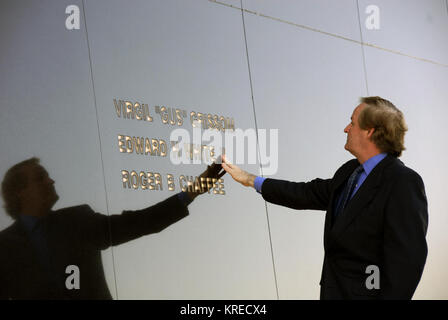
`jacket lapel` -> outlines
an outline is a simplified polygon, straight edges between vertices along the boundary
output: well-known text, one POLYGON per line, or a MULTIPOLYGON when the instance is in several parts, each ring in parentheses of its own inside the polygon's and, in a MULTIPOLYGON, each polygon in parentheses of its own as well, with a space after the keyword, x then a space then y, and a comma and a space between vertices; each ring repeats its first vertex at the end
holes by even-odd
POLYGON ((330 205, 327 211, 325 222, 325 242, 329 233, 333 226, 335 201, 337 201, 336 197, 338 196, 341 190, 344 186, 349 177, 355 169, 359 165, 359 161, 353 161, 344 171, 334 177, 334 181, 333 190, 330 200, 330 205))
POLYGON ((360 211, 367 205, 368 205, 375 196, 381 186, 381 182, 383 181, 383 171, 395 158, 389 155, 385 159, 378 164, 370 173, 366 179, 349 202, 344 210, 336 220, 331 231, 336 234, 342 232, 357 216, 360 211))

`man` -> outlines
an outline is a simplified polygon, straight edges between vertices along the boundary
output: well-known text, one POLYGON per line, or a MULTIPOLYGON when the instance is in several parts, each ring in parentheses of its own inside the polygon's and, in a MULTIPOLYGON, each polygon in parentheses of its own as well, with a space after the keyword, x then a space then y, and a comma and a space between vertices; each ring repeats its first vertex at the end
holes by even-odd
POLYGON ((428 224, 427 201, 422 179, 416 172, 406 167, 398 158, 404 149, 404 136, 407 129, 402 113, 390 102, 379 97, 363 97, 351 116, 351 122, 344 130, 347 135, 346 149, 356 157, 339 168, 331 179, 316 179, 306 183, 302 182, 298 183, 272 179, 266 179, 247 173, 224 159, 222 166, 236 181, 255 188, 266 201, 296 209, 326 210, 324 237, 325 255, 321 280, 321 299, 411 299, 421 277, 427 256, 427 246, 425 238, 428 224), (369 279, 371 270, 379 272, 379 283, 374 283, 375 278, 369 279))
MULTIPOLYGON (((146 209, 135 211, 125 211, 120 215, 107 216, 94 212, 89 206, 84 205, 51 211, 52 207, 59 198, 54 187, 54 182, 36 158, 31 158, 13 166, 5 175, 2 185, 2 193, 7 213, 16 221, 11 226, 0 232, 0 299, 112 299, 106 283, 101 258, 101 251, 111 246, 118 245, 145 235, 159 232, 188 215, 187 205, 202 192, 182 192, 146 209), (80 279, 79 288, 69 290, 66 285, 67 276, 66 267, 75 265, 78 269, 80 279)), ((225 172, 219 173, 221 166, 213 163, 200 177, 220 178, 225 172)))

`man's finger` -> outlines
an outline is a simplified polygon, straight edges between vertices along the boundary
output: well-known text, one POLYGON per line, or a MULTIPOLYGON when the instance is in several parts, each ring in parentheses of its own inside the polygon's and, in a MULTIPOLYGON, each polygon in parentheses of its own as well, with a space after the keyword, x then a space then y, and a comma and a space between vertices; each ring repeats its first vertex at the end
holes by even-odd
POLYGON ((225 155, 222 155, 222 162, 228 164, 232 164, 230 162, 225 155))
POLYGON ((222 165, 223 169, 227 172, 231 171, 232 169, 227 163, 223 162, 222 165))
POLYGON ((228 159, 225 159, 222 163, 222 165, 226 165, 228 168, 233 169, 234 167, 235 166, 226 160, 228 159))

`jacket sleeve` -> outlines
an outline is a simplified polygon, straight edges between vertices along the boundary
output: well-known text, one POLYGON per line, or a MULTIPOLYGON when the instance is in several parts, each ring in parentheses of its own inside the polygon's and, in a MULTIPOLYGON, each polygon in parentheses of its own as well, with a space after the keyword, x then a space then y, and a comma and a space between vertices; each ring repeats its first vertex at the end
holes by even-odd
POLYGON ((292 182, 283 180, 267 179, 262 183, 262 195, 265 200, 272 203, 295 209, 303 209, 326 210, 330 202, 332 179, 315 179, 309 182, 292 182))
POLYGON ((425 193, 423 181, 417 173, 413 172, 410 174, 403 175, 396 180, 385 208, 384 227, 384 260, 382 268, 380 268, 380 282, 382 298, 387 299, 411 299, 420 280, 427 256, 427 245, 425 237, 427 232, 428 220, 427 201, 425 193))
POLYGON ((145 209, 134 211, 125 211, 121 214, 117 214, 108 216, 94 212, 90 207, 85 206, 83 222, 83 238, 95 247, 103 250, 111 246, 119 245, 138 238, 142 236, 159 232, 185 217, 189 214, 187 206, 183 204, 176 194, 167 199, 145 209))

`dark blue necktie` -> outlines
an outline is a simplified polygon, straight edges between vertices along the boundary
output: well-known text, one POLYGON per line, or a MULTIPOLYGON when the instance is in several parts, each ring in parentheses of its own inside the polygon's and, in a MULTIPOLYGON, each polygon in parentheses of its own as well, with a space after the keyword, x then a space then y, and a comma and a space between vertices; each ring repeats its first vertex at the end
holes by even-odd
POLYGON ((364 169, 362 165, 359 165, 354 171, 349 178, 347 183, 344 189, 338 205, 335 211, 335 217, 339 216, 342 212, 346 206, 350 199, 350 195, 352 194, 358 180, 360 176, 364 169))

